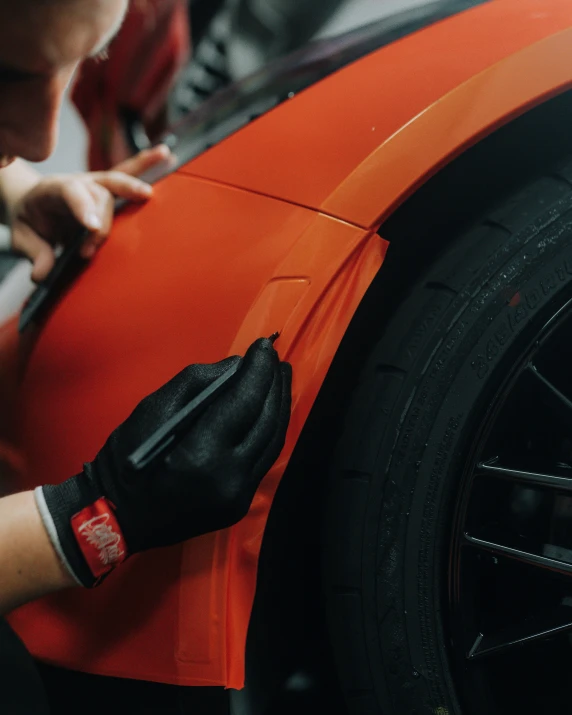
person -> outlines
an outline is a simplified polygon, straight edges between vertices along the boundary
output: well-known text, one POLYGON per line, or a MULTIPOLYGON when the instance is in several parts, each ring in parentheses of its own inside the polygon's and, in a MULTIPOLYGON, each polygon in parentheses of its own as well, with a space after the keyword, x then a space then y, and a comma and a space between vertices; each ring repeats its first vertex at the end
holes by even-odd
MULTIPOLYGON (((85 464, 81 472, 56 485, 45 485, 32 492, 16 493, 0 499, 0 614, 49 593, 75 586, 93 588, 132 555, 230 526, 245 516, 261 480, 279 456, 285 440, 291 410, 291 367, 280 360, 270 338, 260 338, 253 343, 242 359, 236 356, 211 365, 190 365, 154 393, 144 398, 122 425, 115 430, 92 462, 85 464), (201 414, 163 463, 135 480, 125 467, 126 456, 162 424, 239 360, 238 371, 224 392, 201 414)), ((75 235, 81 225, 91 230, 82 253, 89 259, 107 236, 112 220, 115 197, 147 201, 153 190, 137 178, 137 174, 169 156, 165 146, 145 151, 108 171, 42 178, 21 160, 42 161, 52 152, 56 141, 58 118, 64 92, 82 59, 100 53, 118 31, 128 7, 128 0, 0 0, 0 197, 11 232, 13 247, 28 257, 33 264, 32 277, 41 282, 54 264, 54 244, 75 235)), ((0 710, 9 690, 10 677, 0 671, 0 710)), ((5 656, 0 638, 0 665, 12 660, 5 656)), ((32 707, 22 705, 22 712, 33 713, 32 707)), ((2 712, 19 712, 5 706, 2 712)))
POLYGON ((87 132, 88 144, 88 165, 91 170, 106 170, 134 154, 137 148, 143 149, 166 133, 167 101, 175 79, 187 62, 190 52, 189 12, 187 0, 132 0, 120 30, 106 53, 105 61, 95 58, 83 62, 73 83, 70 98, 81 116, 87 132))

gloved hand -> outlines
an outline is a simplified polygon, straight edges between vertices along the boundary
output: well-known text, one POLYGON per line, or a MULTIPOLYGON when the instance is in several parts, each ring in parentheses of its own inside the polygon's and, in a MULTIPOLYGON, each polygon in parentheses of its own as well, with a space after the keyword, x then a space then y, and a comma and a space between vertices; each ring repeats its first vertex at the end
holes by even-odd
POLYGON ((170 545, 202 534, 231 526, 246 515, 261 480, 277 459, 284 444, 291 408, 291 366, 280 361, 270 339, 259 339, 249 348, 238 371, 227 387, 192 424, 188 433, 156 469, 138 474, 126 469, 126 457, 158 428, 241 358, 232 357, 212 365, 191 365, 140 403, 129 418, 113 432, 93 462, 84 465, 83 472, 59 485, 46 485, 35 490, 36 501, 49 535, 62 560, 79 583, 88 587, 96 585, 114 568, 132 554, 156 547, 170 545))

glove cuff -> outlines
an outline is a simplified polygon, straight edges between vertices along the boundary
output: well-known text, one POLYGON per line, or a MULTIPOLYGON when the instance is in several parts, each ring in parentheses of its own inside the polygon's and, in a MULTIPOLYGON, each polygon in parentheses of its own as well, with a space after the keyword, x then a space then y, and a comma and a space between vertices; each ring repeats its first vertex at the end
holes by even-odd
POLYGON ((63 564, 79 585, 89 588, 99 585, 111 571, 128 557, 128 552, 123 534, 116 518, 114 506, 104 497, 82 488, 85 475, 80 475, 58 485, 46 485, 35 490, 35 500, 46 530, 55 549, 63 564))

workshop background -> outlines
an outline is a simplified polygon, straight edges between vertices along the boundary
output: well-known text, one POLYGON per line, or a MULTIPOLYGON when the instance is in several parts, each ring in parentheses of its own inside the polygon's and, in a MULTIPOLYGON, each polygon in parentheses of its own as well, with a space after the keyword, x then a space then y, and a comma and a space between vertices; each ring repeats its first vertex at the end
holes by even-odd
MULTIPOLYGON (((338 35, 348 30, 382 18, 393 13, 397 10, 405 10, 426 4, 428 0, 345 0, 334 14, 312 39, 338 35)), ((86 148, 86 138, 82 123, 75 109, 69 102, 64 106, 60 134, 65 140, 60 141, 54 155, 44 162, 35 166, 44 173, 51 173, 83 170, 85 166, 86 148)), ((239 48, 233 59, 233 72, 239 77, 247 73, 251 56, 247 47, 239 48)))
MULTIPOLYGON (((330 0, 332 5, 338 5, 334 12, 308 40, 331 37, 390 15, 398 10, 403 11, 427 4, 430 0, 340 0, 339 4, 334 0, 330 0)), ((81 119, 77 111, 70 101, 66 101, 63 108, 60 129, 60 138, 55 152, 47 161, 34 165, 41 173, 48 174, 86 170, 87 160, 87 136, 81 119)), ((33 289, 33 284, 29 278, 30 268, 28 261, 23 261, 14 267, 7 265, 0 271, 0 321, 6 319, 27 297, 33 289)), ((230 71, 234 80, 248 75, 257 62, 256 51, 247 41, 233 43, 230 71)), ((175 93, 176 99, 187 105, 188 111, 192 111, 196 97, 189 97, 183 76, 175 93)), ((9 248, 9 232, 5 226, 0 225, 0 250, 9 248)), ((181 106, 176 110, 170 109, 171 117, 181 118, 181 106)), ((192 0, 198 4, 209 5, 205 0, 192 0)), ((225 6, 230 7, 235 0, 226 0, 225 6)))

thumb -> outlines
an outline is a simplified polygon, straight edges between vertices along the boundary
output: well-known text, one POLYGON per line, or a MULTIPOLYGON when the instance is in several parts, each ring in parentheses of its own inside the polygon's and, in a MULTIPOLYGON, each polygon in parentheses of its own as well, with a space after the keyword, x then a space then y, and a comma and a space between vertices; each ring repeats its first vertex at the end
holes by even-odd
POLYGON ((133 176, 139 176, 160 163, 169 160, 172 155, 168 146, 163 144, 152 148, 144 150, 132 157, 117 164, 112 170, 121 172, 133 176))
POLYGON ((55 256, 54 251, 51 245, 40 237, 32 228, 25 223, 18 220, 13 224, 12 231, 12 246, 13 250, 23 254, 32 262, 33 266, 31 277, 33 281, 40 282, 45 279, 53 267, 55 260, 55 256))

